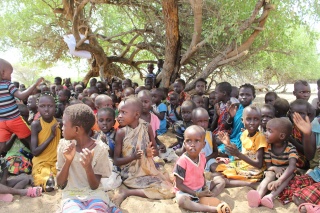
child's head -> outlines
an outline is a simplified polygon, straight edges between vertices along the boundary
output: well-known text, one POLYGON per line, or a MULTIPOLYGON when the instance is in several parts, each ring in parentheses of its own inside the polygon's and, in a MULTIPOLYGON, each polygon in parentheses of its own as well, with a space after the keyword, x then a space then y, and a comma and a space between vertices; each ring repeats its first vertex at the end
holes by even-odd
POLYGON ((293 95, 296 96, 296 99, 302 99, 308 101, 311 95, 311 91, 310 86, 307 81, 303 80, 299 80, 294 83, 294 88, 293 95))
POLYGON ((63 86, 61 85, 56 85, 55 90, 55 94, 58 95, 59 93, 59 91, 63 90, 63 86))
POLYGON ((184 90, 186 82, 185 84, 185 81, 182 79, 176 79, 174 82, 173 86, 173 90, 177 93, 179 94, 184 90))
POLYGON ((18 104, 18 107, 20 114, 26 123, 27 122, 28 122, 29 115, 29 111, 26 105, 22 104, 18 104))
POLYGON ((98 89, 95 85, 94 87, 91 87, 87 89, 88 93, 89 98, 92 94, 97 93, 98 95, 99 91, 98 89))
POLYGON ((129 87, 132 87, 132 83, 131 79, 126 79, 122 81, 122 88, 123 90, 129 87))
POLYGON ((196 125, 200 126, 205 129, 207 129, 209 124, 209 116, 208 112, 204 108, 198 107, 199 108, 195 108, 192 112, 192 121, 194 125, 196 125))
POLYGON ((291 135, 292 129, 292 124, 288 119, 284 118, 274 118, 269 121, 268 122, 266 126, 267 131, 265 132, 267 142, 270 144, 276 143, 283 142, 291 135))
POLYGON ((255 95, 255 89, 253 85, 249 84, 243 84, 245 85, 241 85, 239 91, 239 99, 241 105, 242 103, 243 107, 245 107, 251 104, 253 100, 254 100, 256 96, 255 95))
POLYGON ((13 71, 13 67, 12 66, 9 62, 5 60, 0 58, 0 80, 10 80, 11 82, 11 75, 13 71))
POLYGON ((259 108, 255 106, 250 105, 246 107, 243 112, 243 116, 242 121, 243 119, 244 126, 248 132, 250 137, 254 136, 256 132, 257 132, 261 122, 261 113, 259 108))
POLYGON ((106 107, 114 109, 113 108, 113 102, 111 98, 112 97, 108 97, 110 96, 103 94, 98 95, 95 99, 95 107, 98 111, 100 108, 104 108, 106 107))
POLYGON ((145 89, 150 90, 153 88, 153 78, 151 77, 146 77, 145 80, 145 89))
POLYGON ((138 86, 139 88, 139 84, 137 82, 133 82, 132 85, 132 86, 134 89, 135 90, 138 86))
POLYGON ((276 100, 277 99, 279 98, 277 94, 278 93, 272 92, 268 92, 267 94, 266 92, 265 99, 265 104, 267 104, 274 105, 274 104, 276 100))
POLYGON ((54 84, 50 85, 50 92, 54 95, 52 96, 56 96, 56 91, 55 90, 56 86, 57 85, 54 84))
POLYGON ((51 122, 55 114, 56 107, 54 98, 50 95, 46 94, 44 94, 40 96, 38 102, 38 111, 43 119, 48 122, 51 122))
POLYGON ((55 77, 54 80, 54 84, 57 85, 57 86, 62 84, 62 78, 60 77, 55 77))
POLYGON ((286 117, 288 112, 290 108, 290 106, 288 100, 281 98, 277 98, 279 99, 276 99, 273 106, 274 106, 275 110, 275 117, 279 118, 282 117, 286 117))
POLYGON ((96 97, 100 94, 96 93, 94 93, 90 95, 90 97, 95 104, 95 101, 96 97))
POLYGON ((206 82, 203 78, 199 78, 195 83, 195 90, 197 95, 201 95, 201 97, 204 93, 206 89, 207 81, 206 82))
POLYGON ((152 102, 152 96, 150 91, 148 90, 143 90, 139 92, 137 96, 142 103, 142 112, 143 114, 150 113, 152 102))
POLYGON ((147 69, 148 67, 148 73, 153 73, 154 67, 154 65, 150 63, 150 65, 149 63, 147 69))
POLYGON ((231 90, 232 92, 232 87, 230 83, 226 82, 222 82, 218 84, 217 83, 215 90, 215 94, 217 102, 223 101, 224 102, 228 101, 230 98, 231 90))
POLYGON ((68 102, 71 96, 71 93, 69 89, 62 89, 64 90, 60 90, 58 93, 58 98, 59 102, 63 103, 64 102, 68 102))
POLYGON ((196 105, 196 107, 202 107, 203 109, 204 105, 204 100, 202 96, 198 95, 194 95, 192 96, 192 100, 196 105))
POLYGON ((104 94, 106 90, 106 87, 104 82, 98 81, 96 85, 97 89, 98 89, 98 93, 100 94, 104 94))
POLYGON ((235 98, 238 99, 239 97, 239 88, 235 86, 232 86, 232 90, 230 96, 235 98))
POLYGON ((138 98, 130 96, 131 97, 125 98, 124 99, 124 100, 120 102, 119 107, 118 105, 119 113, 117 119, 121 127, 122 126, 127 126, 127 125, 135 128, 136 126, 137 124, 138 126, 140 116, 142 112, 142 104, 140 100, 138 98))
POLYGON ((77 95, 83 92, 83 88, 82 85, 79 84, 75 86, 75 92, 77 95))
POLYGON ((41 94, 48 93, 50 92, 49 86, 48 88, 46 85, 40 87, 41 94))
POLYGON ((82 93, 84 97, 88 97, 88 89, 86 89, 88 88, 84 89, 82 93))
POLYGON ((185 130, 184 135, 184 146, 186 150, 187 155, 192 159, 198 158, 198 156, 202 149, 204 148, 205 144, 205 130, 201 127, 197 125, 191 125, 185 130))
POLYGON ((82 100, 83 103, 88 106, 93 110, 95 110, 96 109, 93 101, 90 97, 84 97, 82 100))
POLYGON ((192 117, 192 112, 196 107, 195 103, 193 101, 187 100, 189 101, 184 101, 181 106, 181 114, 182 120, 186 123, 190 122, 192 117))
POLYGON ((27 104, 27 108, 32 111, 34 112, 37 111, 37 96, 33 95, 31 95, 28 97, 27 104))
POLYGON ((173 106, 178 106, 179 104, 179 94, 175 92, 173 92, 169 94, 169 103, 173 106))
POLYGON ((127 97, 131 95, 135 95, 135 92, 133 88, 132 87, 128 87, 124 89, 123 92, 123 96, 126 97, 127 97))
POLYGON ((139 86, 135 89, 135 93, 137 96, 139 92, 143 90, 145 90, 147 89, 143 86, 139 86))
POLYGON ((289 115, 292 120, 293 118, 293 114, 296 113, 300 114, 300 115, 304 120, 305 118, 305 117, 310 115, 309 105, 308 101, 301 99, 296 99, 296 100, 291 103, 290 102, 290 107, 289 111, 290 113, 289 115))
POLYGON ((112 108, 106 107, 102 108, 100 108, 97 113, 97 122, 99 127, 102 132, 106 133, 110 131, 113 127, 115 123, 115 112, 112 108))
POLYGON ((67 140, 72 140, 77 138, 79 133, 80 133, 84 132, 87 136, 89 134, 95 122, 95 117, 92 110, 89 106, 82 104, 74 104, 76 105, 69 106, 65 109, 63 117, 63 127, 62 127, 64 138, 67 140))
POLYGON ((214 106, 217 102, 216 100, 215 91, 212 91, 209 95, 209 103, 213 108, 214 106))
POLYGON ((97 79, 96 78, 92 78, 89 83, 90 87, 95 87, 97 82, 97 79))
POLYGON ((119 83, 116 81, 114 81, 111 86, 112 93, 118 92, 120 88, 119 87, 119 83))
POLYGON ((266 125, 268 121, 274 118, 275 118, 275 109, 272 105, 268 104, 266 104, 261 107, 261 126, 265 132, 266 128, 266 125))
POLYGON ((164 93, 162 89, 160 88, 155 88, 151 90, 152 99, 152 103, 154 104, 159 105, 164 98, 164 93))

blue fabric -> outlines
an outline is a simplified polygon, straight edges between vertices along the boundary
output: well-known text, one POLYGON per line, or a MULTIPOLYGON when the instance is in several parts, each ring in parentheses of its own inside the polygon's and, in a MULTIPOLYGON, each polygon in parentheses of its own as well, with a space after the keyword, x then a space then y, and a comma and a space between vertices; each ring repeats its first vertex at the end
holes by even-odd
POLYGON ((312 179, 316 182, 320 182, 320 171, 319 167, 315 167, 314 170, 313 170, 309 173, 307 174, 312 177, 312 179))
MULTIPOLYGON (((161 135, 167 132, 166 126, 167 126, 166 116, 165 114, 164 119, 160 120, 160 126, 158 130, 157 131, 157 135, 161 135)), ((167 107, 164 103, 160 103, 157 107, 158 114, 159 113, 163 112, 167 113, 167 107)))

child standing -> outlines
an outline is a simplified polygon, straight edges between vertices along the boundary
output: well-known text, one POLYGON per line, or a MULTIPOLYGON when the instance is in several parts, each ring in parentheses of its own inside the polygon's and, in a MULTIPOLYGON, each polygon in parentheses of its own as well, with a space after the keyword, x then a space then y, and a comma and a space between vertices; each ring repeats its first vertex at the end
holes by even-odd
POLYGON ((65 139, 61 140, 58 147, 58 155, 57 168, 58 172, 57 177, 57 182, 58 186, 66 186, 62 192, 62 212, 75 212, 95 210, 94 212, 121 212, 113 206, 106 194, 102 189, 102 185, 100 181, 102 177, 110 177, 112 170, 112 164, 108 157, 108 150, 107 145, 100 141, 92 139, 89 135, 90 130, 95 122, 95 117, 90 107, 82 104, 76 104, 66 108, 63 118, 63 134, 65 139))
POLYGON ((132 195, 154 199, 168 199, 174 197, 172 185, 167 177, 158 170, 156 168, 152 157, 158 155, 158 151, 151 126, 146 122, 140 119, 142 104, 138 98, 132 97, 124 99, 119 105, 119 110, 118 123, 124 127, 117 131, 115 142, 114 163, 121 168, 121 175, 124 185, 131 189, 120 189, 118 195, 117 193, 113 199, 119 206, 125 198, 132 195))
POLYGON ((152 97, 152 103, 154 104, 152 110, 153 113, 159 118, 160 122, 160 126, 158 130, 156 131, 157 133, 157 135, 161 135, 167 132, 167 125, 166 118, 167 108, 165 104, 160 101, 162 101, 164 97, 164 93, 162 89, 158 88, 154 88, 156 89, 152 89, 151 93, 152 97))
MULTIPOLYGON (((39 120, 34 121, 31 125, 31 151, 34 156, 32 160, 33 166, 32 173, 34 180, 34 184, 41 187, 46 188, 46 184, 48 179, 51 174, 56 175, 56 170, 57 152, 56 152, 59 141, 61 137, 61 132, 59 128, 59 121, 54 117, 55 111, 55 105, 54 98, 49 95, 42 95, 39 99, 38 110, 41 116, 39 120)), ((54 190, 52 188, 46 190, 54 190)))
POLYGON ((257 207, 260 205, 262 205, 272 209, 274 205, 273 201, 283 190, 288 184, 291 179, 293 178, 296 167, 296 163, 298 156, 295 147, 290 143, 287 140, 291 133, 292 125, 288 119, 284 118, 275 118, 270 120, 267 124, 267 131, 265 135, 267 139, 268 145, 264 154, 264 157, 266 164, 267 169, 265 173, 265 177, 257 189, 257 191, 253 190, 249 191, 247 196, 249 205, 251 207, 257 207), (271 191, 270 194, 266 195, 268 190, 271 191))
POLYGON ((205 154, 200 152, 205 146, 205 130, 201 127, 196 125, 192 125, 187 128, 185 132, 184 146, 186 151, 178 160, 176 164, 173 172, 175 177, 175 182, 176 198, 179 206, 183 208, 191 211, 212 212, 231 212, 229 206, 225 203, 220 204, 216 207, 206 205, 198 203, 199 198, 206 197, 214 197, 219 195, 225 184, 221 184, 217 188, 215 181, 206 181, 204 176, 204 172, 206 161, 205 154))

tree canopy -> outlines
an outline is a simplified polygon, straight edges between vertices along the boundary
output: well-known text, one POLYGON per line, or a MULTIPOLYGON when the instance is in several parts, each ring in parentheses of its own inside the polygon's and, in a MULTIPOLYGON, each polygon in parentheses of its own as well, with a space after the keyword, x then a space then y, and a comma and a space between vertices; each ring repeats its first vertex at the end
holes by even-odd
POLYGON ((24 60, 41 67, 48 67, 58 60, 71 61, 67 46, 63 41, 63 35, 73 34, 76 39, 78 50, 88 50, 94 57, 88 61, 90 65, 84 81, 86 84, 90 77, 99 76, 103 79, 113 76, 122 77, 126 74, 142 76, 147 63, 154 63, 161 58, 165 60, 164 68, 159 78, 163 87, 168 87, 174 79, 181 76, 189 83, 186 89, 192 89, 195 79, 202 77, 214 81, 226 78, 233 80, 235 85, 239 82, 248 81, 254 83, 269 83, 274 82, 287 83, 299 78, 310 80, 320 78, 320 73, 317 69, 320 64, 319 56, 315 45, 320 36, 314 29, 319 23, 320 5, 318 0, 282 0, 231 1, 225 0, 214 1, 208 0, 158 0, 152 1, 138 0, 34 0, 31 4, 29 0, 0 1, 2 7, 0 29, 7 29, 0 32, 0 43, 2 50, 12 46, 18 48, 23 52, 24 60), (84 35, 86 39, 81 39, 80 34, 84 35), (84 40, 89 40, 89 44, 85 43, 84 40))

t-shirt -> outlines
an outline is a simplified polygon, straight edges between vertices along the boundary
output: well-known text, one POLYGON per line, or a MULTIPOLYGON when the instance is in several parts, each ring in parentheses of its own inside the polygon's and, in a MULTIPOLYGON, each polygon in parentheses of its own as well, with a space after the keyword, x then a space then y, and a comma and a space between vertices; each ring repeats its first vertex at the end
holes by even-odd
POLYGON ((15 96, 14 98, 14 93, 18 90, 12 82, 8 80, 4 80, 0 81, 0 120, 10 120, 16 118, 20 116, 20 113, 18 109, 18 105, 16 103, 15 96))
POLYGON ((157 134, 160 135, 161 135, 167 132, 166 126, 167 124, 166 117, 167 107, 164 103, 160 103, 156 108, 156 110, 158 113, 165 112, 165 114, 164 119, 160 120, 160 126, 158 130, 157 129, 157 134))
POLYGON ((287 167, 289 164, 289 160, 290 158, 294 158, 298 159, 298 155, 295 146, 288 142, 287 146, 284 150, 280 155, 277 155, 272 152, 272 145, 270 144, 267 145, 269 146, 265 149, 264 158, 265 162, 267 163, 271 163, 272 166, 283 167, 287 167))
MULTIPOLYGON (((178 177, 182 179, 183 180, 183 184, 193 190, 198 190, 204 186, 204 172, 206 163, 206 159, 204 153, 200 153, 199 156, 199 160, 197 164, 194 162, 184 153, 177 161, 175 167, 173 171, 175 178, 178 177)), ((175 186, 175 188, 176 192, 180 190, 175 186)))
POLYGON ((159 129, 160 125, 160 121, 159 119, 155 114, 151 113, 149 114, 151 114, 150 125, 151 125, 154 136, 155 138, 156 134, 156 131, 159 129))

